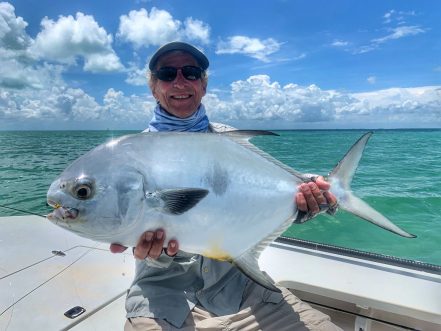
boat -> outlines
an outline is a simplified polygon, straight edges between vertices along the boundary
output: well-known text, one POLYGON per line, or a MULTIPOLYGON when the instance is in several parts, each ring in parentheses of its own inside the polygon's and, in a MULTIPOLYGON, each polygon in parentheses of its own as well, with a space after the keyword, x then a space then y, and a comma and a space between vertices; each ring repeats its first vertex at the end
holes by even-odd
MULTIPOLYGON (((134 276, 134 259, 130 249, 121 254, 110 254, 108 245, 82 238, 55 226, 43 218, 33 215, 0 217, 0 331, 33 330, 122 330, 125 322, 125 296, 134 276)), ((259 262, 260 267, 272 277, 277 284, 288 288, 297 296, 317 309, 331 316, 332 321, 344 330, 368 331, 373 330, 441 330, 441 266, 290 238, 280 237, 262 252, 259 262)))

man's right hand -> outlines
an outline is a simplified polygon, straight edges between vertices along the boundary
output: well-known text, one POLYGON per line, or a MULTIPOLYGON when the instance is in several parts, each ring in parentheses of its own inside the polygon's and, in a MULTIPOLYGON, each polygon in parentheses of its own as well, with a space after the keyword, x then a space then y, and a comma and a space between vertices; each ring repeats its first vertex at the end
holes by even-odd
MULTIPOLYGON (((152 258, 153 259, 158 259, 162 252, 164 243, 166 238, 164 230, 160 229, 153 231, 147 231, 143 233, 136 246, 133 253, 134 253, 135 258, 140 259, 152 258)), ((173 239, 168 242, 167 246, 164 250, 167 255, 172 256, 176 255, 179 249, 177 240, 173 239)), ((117 244, 110 244, 110 251, 113 253, 120 253, 125 251, 127 247, 117 244)))

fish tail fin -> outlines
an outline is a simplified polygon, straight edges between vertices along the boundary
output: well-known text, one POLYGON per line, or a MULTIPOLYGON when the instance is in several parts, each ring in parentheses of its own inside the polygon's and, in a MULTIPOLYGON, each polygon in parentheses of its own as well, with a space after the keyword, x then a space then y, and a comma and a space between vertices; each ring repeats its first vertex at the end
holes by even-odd
POLYGON ((351 190, 350 185, 366 145, 373 132, 368 132, 361 137, 350 149, 329 175, 328 179, 331 184, 331 191, 338 199, 339 205, 342 209, 347 211, 380 227, 404 237, 411 238, 417 237, 401 229, 380 213, 363 201, 354 195, 351 190))

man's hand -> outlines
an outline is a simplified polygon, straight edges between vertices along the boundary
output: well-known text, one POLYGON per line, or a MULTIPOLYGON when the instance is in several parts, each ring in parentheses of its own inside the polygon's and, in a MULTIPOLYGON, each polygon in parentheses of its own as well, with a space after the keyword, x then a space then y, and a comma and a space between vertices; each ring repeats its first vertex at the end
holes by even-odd
POLYGON ((315 215, 320 212, 320 205, 325 205, 334 206, 337 202, 337 198, 333 194, 329 192, 330 184, 324 180, 323 176, 318 176, 315 182, 304 183, 299 186, 299 191, 296 195, 296 203, 299 210, 304 212, 308 212, 312 215, 315 215))
MULTIPOLYGON (((143 233, 136 246, 133 252, 135 258, 140 259, 152 258, 153 259, 158 259, 162 252, 164 243, 166 238, 164 230, 160 229, 153 231, 147 231, 143 233)), ((168 242, 167 246, 164 250, 167 255, 172 256, 176 255, 179 249, 177 240, 173 239, 168 242)), ((110 249, 111 253, 120 253, 126 250, 127 247, 117 244, 111 244, 110 249)))

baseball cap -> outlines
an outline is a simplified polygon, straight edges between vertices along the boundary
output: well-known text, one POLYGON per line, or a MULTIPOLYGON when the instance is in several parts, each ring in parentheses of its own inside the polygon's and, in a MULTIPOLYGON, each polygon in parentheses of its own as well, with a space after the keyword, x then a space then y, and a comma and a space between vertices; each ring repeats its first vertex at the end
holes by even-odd
POLYGON ((169 52, 174 51, 181 51, 186 52, 192 55, 196 60, 202 69, 205 70, 209 67, 209 62, 206 56, 199 50, 195 47, 188 43, 175 41, 176 42, 171 42, 166 44, 162 46, 155 52, 150 60, 149 65, 149 70, 154 70, 157 63, 160 57, 169 52))

